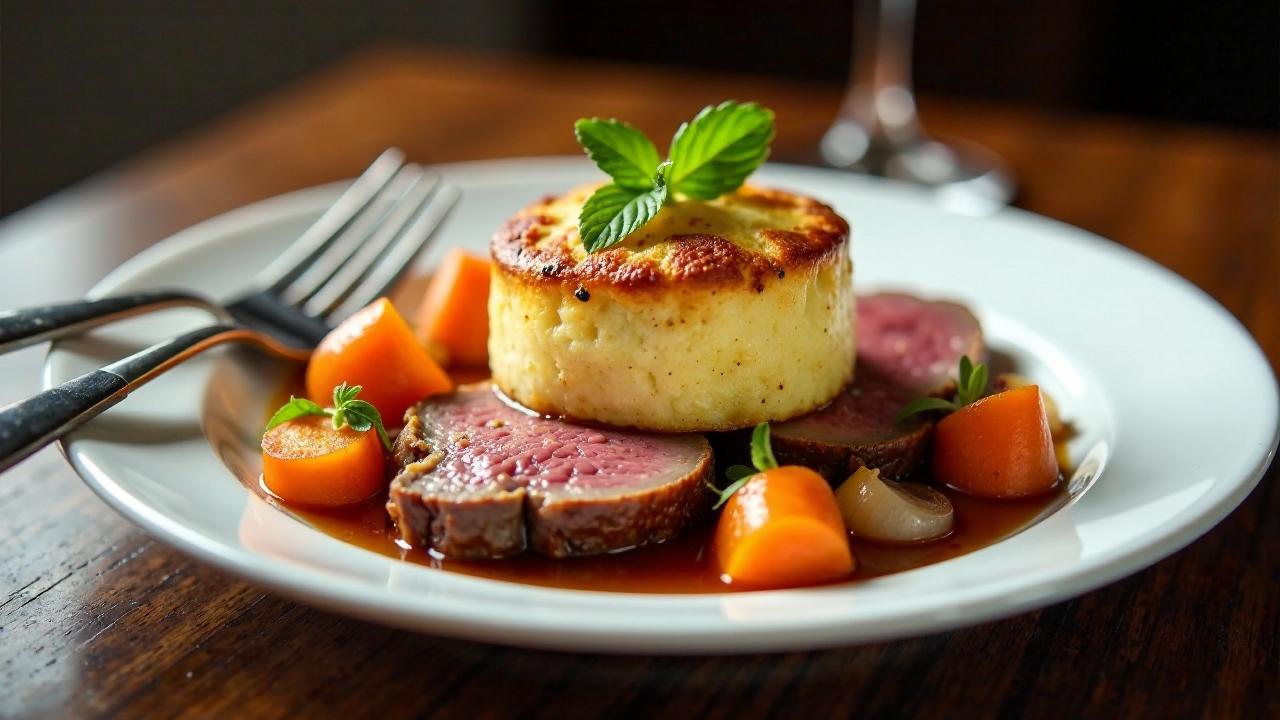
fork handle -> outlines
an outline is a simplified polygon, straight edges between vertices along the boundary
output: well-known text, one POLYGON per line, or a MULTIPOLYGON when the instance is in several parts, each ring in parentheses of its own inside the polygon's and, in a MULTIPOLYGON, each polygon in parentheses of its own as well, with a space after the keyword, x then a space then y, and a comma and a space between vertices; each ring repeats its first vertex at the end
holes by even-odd
POLYGON ((122 400, 132 391, 173 366, 210 347, 232 340, 253 341, 283 355, 289 351, 244 328, 231 325, 211 325, 153 345, 123 359, 44 391, 35 396, 0 409, 0 473, 14 465, 49 443, 83 424, 122 400))
POLYGON ((71 302, 0 312, 0 354, 45 341, 76 334, 90 328, 149 311, 169 307, 188 306, 205 308, 217 313, 219 309, 208 300, 193 294, 175 291, 159 290, 105 297, 100 299, 71 302))

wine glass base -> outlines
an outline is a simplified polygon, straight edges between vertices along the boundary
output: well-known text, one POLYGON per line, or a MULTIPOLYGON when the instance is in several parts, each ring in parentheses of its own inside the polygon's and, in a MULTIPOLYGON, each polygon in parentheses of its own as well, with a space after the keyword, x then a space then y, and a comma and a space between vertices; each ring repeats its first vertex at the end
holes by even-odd
POLYGON ((861 127, 853 123, 839 123, 828 132, 821 145, 822 156, 827 163, 836 167, 913 184, 934 194, 940 204, 956 212, 973 215, 988 215, 1009 204, 1015 194, 1016 187, 1011 174, 993 153, 975 144, 959 141, 942 142, 922 136, 908 142, 893 142, 885 138, 869 138, 861 127))

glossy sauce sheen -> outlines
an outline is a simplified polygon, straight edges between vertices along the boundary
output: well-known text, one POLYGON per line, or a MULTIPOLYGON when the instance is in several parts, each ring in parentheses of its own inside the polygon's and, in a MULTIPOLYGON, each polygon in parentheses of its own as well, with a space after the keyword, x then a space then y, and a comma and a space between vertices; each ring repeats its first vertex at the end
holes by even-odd
MULTIPOLYGON (((640 593, 714 593, 752 590, 756 588, 722 582, 713 552, 714 515, 672 541, 616 554, 581 558, 552 559, 530 552, 501 560, 469 561, 450 559, 424 549, 402 547, 387 514, 384 495, 357 505, 338 508, 310 508, 288 505, 268 496, 267 500, 335 538, 377 553, 444 571, 525 584, 569 589, 640 593)), ((968 496, 947 488, 941 490, 954 503, 955 529, 951 535, 933 542, 911 545, 887 545, 850 537, 850 544, 857 561, 857 570, 841 583, 854 582, 926 566, 972 552, 1011 536, 1065 504, 1067 494, 1060 488, 1046 495, 1018 500, 987 500, 968 496)), ((451 370, 458 383, 484 380, 485 371, 451 370)), ((272 408, 287 400, 290 392, 282 390, 272 408)), ((250 489, 264 495, 261 486, 250 489)))
MULTIPOLYGON (((286 509, 317 528, 341 540, 384 555, 451 572, 527 584, 573 589, 645 593, 708 593, 753 589, 721 582, 712 553, 712 520, 700 524, 673 541, 613 555, 555 560, 531 553, 494 561, 462 561, 443 558, 422 549, 401 548, 384 507, 385 497, 350 507, 337 509, 304 509, 290 506, 286 509)), ((943 540, 917 545, 889 546, 850 537, 859 568, 846 581, 857 581, 925 566, 978 550, 1016 533, 1064 502, 1066 496, 1060 491, 1029 499, 1006 501, 982 500, 944 489, 954 506, 956 530, 943 540)))

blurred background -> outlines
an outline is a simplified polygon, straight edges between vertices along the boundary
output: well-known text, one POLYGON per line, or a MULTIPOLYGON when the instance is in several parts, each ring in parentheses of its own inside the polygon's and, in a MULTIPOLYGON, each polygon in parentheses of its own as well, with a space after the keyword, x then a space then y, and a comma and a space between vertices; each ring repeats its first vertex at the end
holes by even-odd
MULTIPOLYGON (((378 44, 427 44, 471 48, 481 52, 579 57, 799 78, 841 86, 847 77, 853 13, 849 0, 756 1, 742 0, 523 2, 516 0, 446 0, 339 2, 335 0, 226 2, 5 0, 0 9, 0 214, 15 211, 74 182, 352 52, 378 44)), ((1153 3, 1098 0, 921 0, 918 7, 914 73, 919 92, 1015 102, 1070 112, 1098 112, 1275 132, 1280 123, 1280 1, 1230 0, 1153 3)))

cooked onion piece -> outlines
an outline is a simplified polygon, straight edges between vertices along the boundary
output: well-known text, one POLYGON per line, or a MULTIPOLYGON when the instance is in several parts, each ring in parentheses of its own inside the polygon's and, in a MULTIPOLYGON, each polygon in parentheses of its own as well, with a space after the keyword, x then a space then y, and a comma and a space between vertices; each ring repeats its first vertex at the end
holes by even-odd
POLYGON ((881 542, 904 543, 930 541, 947 535, 953 530, 954 512, 950 500, 940 492, 919 483, 905 482, 900 483, 880 478, 878 470, 861 467, 840 486, 835 495, 847 528, 856 536, 881 542))

